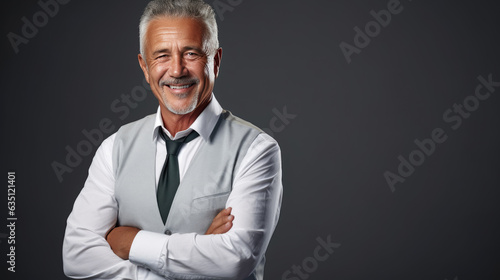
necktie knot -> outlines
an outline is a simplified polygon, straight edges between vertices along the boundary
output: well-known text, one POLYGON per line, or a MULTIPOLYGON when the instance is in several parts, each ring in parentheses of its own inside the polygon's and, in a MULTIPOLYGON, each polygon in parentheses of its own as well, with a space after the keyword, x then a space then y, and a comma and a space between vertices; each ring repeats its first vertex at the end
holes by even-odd
POLYGON ((184 142, 184 140, 185 139, 181 138, 177 140, 171 140, 167 138, 166 140, 166 144, 167 150, 168 155, 177 156, 178 153, 180 148, 184 142))
POLYGON ((179 151, 181 147, 184 143, 187 143, 196 138, 199 134, 195 131, 190 132, 187 136, 180 138, 176 140, 172 140, 168 137, 165 134, 161 128, 159 130, 161 138, 165 141, 168 155, 177 156, 179 151))

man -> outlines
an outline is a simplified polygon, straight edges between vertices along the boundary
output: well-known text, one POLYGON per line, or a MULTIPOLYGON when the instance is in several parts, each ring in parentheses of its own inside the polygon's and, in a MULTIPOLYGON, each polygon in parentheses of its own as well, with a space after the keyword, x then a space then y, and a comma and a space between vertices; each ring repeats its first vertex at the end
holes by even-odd
POLYGON ((218 45, 216 24, 213 10, 200 0, 155 0, 148 4, 141 19, 140 28, 141 53, 137 56, 146 79, 159 102, 157 113, 122 127, 100 145, 89 169, 89 175, 68 219, 63 248, 64 271, 67 276, 80 279, 263 279, 264 254, 278 220, 282 194, 280 149, 275 140, 257 128, 222 109, 212 92, 220 67, 222 52, 218 45))

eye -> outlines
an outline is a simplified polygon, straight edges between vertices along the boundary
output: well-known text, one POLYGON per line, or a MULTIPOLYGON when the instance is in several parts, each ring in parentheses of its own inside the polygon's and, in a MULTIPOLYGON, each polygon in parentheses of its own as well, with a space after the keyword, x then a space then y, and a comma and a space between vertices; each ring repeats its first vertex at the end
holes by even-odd
POLYGON ((199 57, 199 54, 195 52, 188 52, 184 55, 189 59, 195 59, 199 57))
POLYGON ((158 60, 165 60, 169 57, 165 54, 161 55, 160 55, 155 58, 158 60))

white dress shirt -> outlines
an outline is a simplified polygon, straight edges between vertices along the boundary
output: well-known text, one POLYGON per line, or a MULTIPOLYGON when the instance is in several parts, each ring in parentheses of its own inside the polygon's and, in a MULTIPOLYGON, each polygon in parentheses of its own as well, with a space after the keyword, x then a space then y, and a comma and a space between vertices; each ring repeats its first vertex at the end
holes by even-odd
MULTIPOLYGON (((169 235, 141 230, 135 237, 130 251, 129 260, 123 260, 114 254, 105 239, 106 234, 117 222, 118 205, 114 195, 115 183, 112 158, 113 145, 116 133, 105 139, 98 149, 89 170, 89 175, 81 192, 75 202, 73 210, 68 219, 63 248, 64 269, 67 276, 79 279, 239 279, 248 276, 262 258, 278 220, 280 210, 282 193, 280 149, 276 141, 265 133, 261 133, 250 146, 239 167, 234 178, 232 190, 225 207, 232 207, 232 213, 235 217, 231 230, 224 234, 212 235, 202 235, 194 233, 176 234, 169 235)), ((174 138, 164 127, 159 107, 156 114, 155 126, 151 128, 151 136, 156 142, 156 181, 157 183, 167 154, 164 140, 158 134, 157 129, 162 129, 168 137, 174 140, 185 136, 195 129, 200 136, 185 144, 180 150, 178 155, 179 169, 181 181, 193 157, 202 142, 207 140, 215 126, 222 111, 221 107, 212 94, 212 101, 188 129, 177 133, 174 138)))

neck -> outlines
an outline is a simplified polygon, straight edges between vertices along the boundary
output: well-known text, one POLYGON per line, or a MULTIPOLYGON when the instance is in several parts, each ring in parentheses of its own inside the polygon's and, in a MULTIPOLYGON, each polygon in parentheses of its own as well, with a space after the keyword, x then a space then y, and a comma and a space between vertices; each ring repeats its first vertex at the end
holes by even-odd
POLYGON ((173 113, 164 106, 160 105, 161 114, 163 122, 165 127, 170 133, 174 137, 180 131, 188 129, 208 105, 210 103, 211 99, 196 107, 191 113, 180 115, 173 113))

